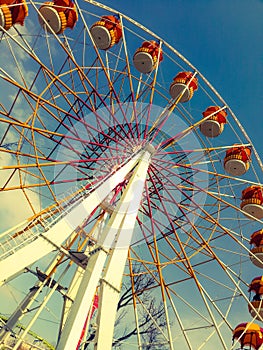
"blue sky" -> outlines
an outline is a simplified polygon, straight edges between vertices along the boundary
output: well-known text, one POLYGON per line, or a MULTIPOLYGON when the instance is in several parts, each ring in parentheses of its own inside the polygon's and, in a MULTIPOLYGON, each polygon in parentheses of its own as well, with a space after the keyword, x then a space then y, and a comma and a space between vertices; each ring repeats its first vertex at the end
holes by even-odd
POLYGON ((110 6, 131 17, 150 29, 172 45, 188 59, 210 82, 218 91, 235 113, 251 138, 259 154, 263 157, 263 150, 261 150, 261 134, 263 130, 262 114, 263 106, 262 88, 263 66, 263 1, 257 0, 222 0, 218 1, 212 0, 161 0, 135 0, 131 1, 115 0, 104 0, 103 3, 110 6))

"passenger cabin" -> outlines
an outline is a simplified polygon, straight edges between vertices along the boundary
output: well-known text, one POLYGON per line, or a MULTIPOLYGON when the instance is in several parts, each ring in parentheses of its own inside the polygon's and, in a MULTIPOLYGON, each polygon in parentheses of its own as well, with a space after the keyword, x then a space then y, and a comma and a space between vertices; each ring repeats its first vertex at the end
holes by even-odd
POLYGON ((218 106, 210 106, 202 113, 205 120, 200 124, 200 130, 205 137, 213 138, 218 136, 222 133, 224 129, 224 125, 226 124, 226 118, 227 114, 225 110, 218 106))
POLYGON ((180 103, 179 102, 183 103, 188 101, 192 98, 194 93, 198 88, 198 81, 197 79, 192 72, 179 72, 174 78, 172 83, 170 86, 170 94, 173 99, 176 100, 176 103, 180 103))
POLYGON ((257 319, 262 320, 263 314, 263 276, 259 276, 254 278, 251 282, 249 286, 250 298, 251 301, 248 305, 248 309, 252 317, 257 319), (252 298, 251 297, 251 293, 253 293, 254 294, 252 298))
POLYGON ((251 246, 250 251, 250 259, 252 263, 256 266, 260 268, 263 268, 263 229, 262 229, 253 233, 250 238, 250 242, 251 246))
POLYGON ((241 209, 252 216, 253 216, 258 219, 262 219, 263 217, 263 187, 256 185, 254 185, 249 187, 242 191, 242 196, 241 209))
POLYGON ((162 50, 158 42, 151 40, 153 41, 146 41, 142 43, 141 47, 138 48, 135 53, 133 57, 133 63, 136 69, 141 73, 146 74, 152 72, 163 59, 163 55, 162 50))
POLYGON ((66 28, 73 29, 77 21, 78 16, 75 4, 70 0, 56 0, 52 2, 45 2, 39 9, 40 14, 39 17, 39 21, 41 26, 45 27, 47 31, 52 33, 59 34, 63 33, 66 28))
POLYGON ((122 28, 121 23, 118 17, 111 15, 107 16, 102 16, 100 20, 92 25, 90 29, 90 32, 94 42, 98 49, 103 50, 107 50, 109 49, 120 41, 122 37, 122 28))
POLYGON ((234 176, 240 176, 246 173, 249 168, 251 159, 251 150, 249 147, 234 145, 235 146, 231 148, 226 151, 226 155, 224 159, 224 169, 230 174, 234 176))
POLYGON ((17 24, 24 25, 25 18, 28 16, 28 8, 25 0, 0 0, 0 26, 2 26, 5 30, 9 30, 13 25, 17 24))
POLYGON ((239 342, 241 346, 239 349, 243 349, 247 346, 251 349, 259 350, 261 346, 263 343, 263 330, 259 325, 252 323, 241 323, 234 329, 233 334, 233 342, 237 341, 239 342))

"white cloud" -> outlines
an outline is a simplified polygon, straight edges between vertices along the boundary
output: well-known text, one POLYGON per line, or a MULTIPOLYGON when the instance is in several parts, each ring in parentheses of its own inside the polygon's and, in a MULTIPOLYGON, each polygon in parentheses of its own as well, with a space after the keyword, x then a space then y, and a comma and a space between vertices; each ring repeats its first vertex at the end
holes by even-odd
MULTIPOLYGON (((9 190, 0 192, 0 210, 1 230, 7 229, 12 227, 16 225, 34 214, 30 206, 29 201, 37 212, 40 208, 40 204, 39 199, 36 193, 26 190, 25 193, 20 189, 16 190, 9 190)), ((13 157, 11 154, 1 152, 0 155, 0 166, 5 166, 14 164, 13 157)), ((13 172, 13 170, 0 170, 0 187, 2 188, 13 172)), ((8 187, 18 186, 20 183, 19 175, 17 171, 11 178, 11 179, 8 183, 8 187)))

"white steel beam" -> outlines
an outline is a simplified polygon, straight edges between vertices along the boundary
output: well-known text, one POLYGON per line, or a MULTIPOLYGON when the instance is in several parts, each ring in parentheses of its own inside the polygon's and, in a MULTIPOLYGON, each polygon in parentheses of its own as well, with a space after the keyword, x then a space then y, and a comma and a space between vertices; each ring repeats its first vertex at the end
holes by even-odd
POLYGON ((121 199, 129 202, 129 205, 125 213, 119 211, 118 215, 122 218, 122 225, 118 228, 118 232, 115 241, 115 245, 111 251, 111 253, 108 264, 101 282, 101 290, 99 298, 99 306, 97 322, 98 322, 98 328, 95 343, 95 349, 100 350, 108 350, 112 349, 114 326, 119 298, 123 273, 127 259, 128 251, 132 238, 137 216, 141 201, 148 169, 151 155, 151 153, 146 152, 130 180, 126 190, 126 197, 121 199))
MULTIPOLYGON (((59 350, 70 350, 75 349, 78 343, 88 310, 92 307, 92 303, 95 292, 102 275, 105 264, 108 254, 108 248, 112 248, 117 236, 117 244, 124 244, 128 246, 121 250, 122 261, 126 261, 128 248, 135 222, 140 202, 151 154, 146 149, 140 159, 139 164, 135 169, 127 187, 104 229, 100 237, 98 237, 99 244, 95 253, 90 256, 88 263, 77 294, 62 332, 61 337, 56 349, 59 350), (127 241, 120 233, 123 233, 125 226, 129 237, 127 241), (132 219, 134 223, 130 224, 128 219, 132 219), (138 193, 137 188, 142 188, 138 193)), ((120 275, 118 280, 122 280, 123 267, 116 272, 120 275)), ((113 296, 118 302, 118 297, 113 296)), ((117 260, 117 265, 120 263, 117 260)), ((115 318, 115 316, 109 316, 115 318)))

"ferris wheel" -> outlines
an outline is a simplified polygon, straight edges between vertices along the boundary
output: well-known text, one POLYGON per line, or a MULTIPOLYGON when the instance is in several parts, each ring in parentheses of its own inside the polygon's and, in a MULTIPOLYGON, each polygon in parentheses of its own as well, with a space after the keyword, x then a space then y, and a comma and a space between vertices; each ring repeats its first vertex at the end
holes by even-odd
POLYGON ((18 0, 0 0, 0 36, 1 40, 0 77, 0 176, 1 184, 0 285, 0 349, 56 349, 60 350, 155 349, 259 349, 263 341, 263 304, 263 277, 259 275, 263 266, 263 188, 260 182, 263 167, 258 154, 236 115, 205 77, 182 55, 160 37, 129 17, 93 0, 82 1, 60 0, 45 2, 18 0))

